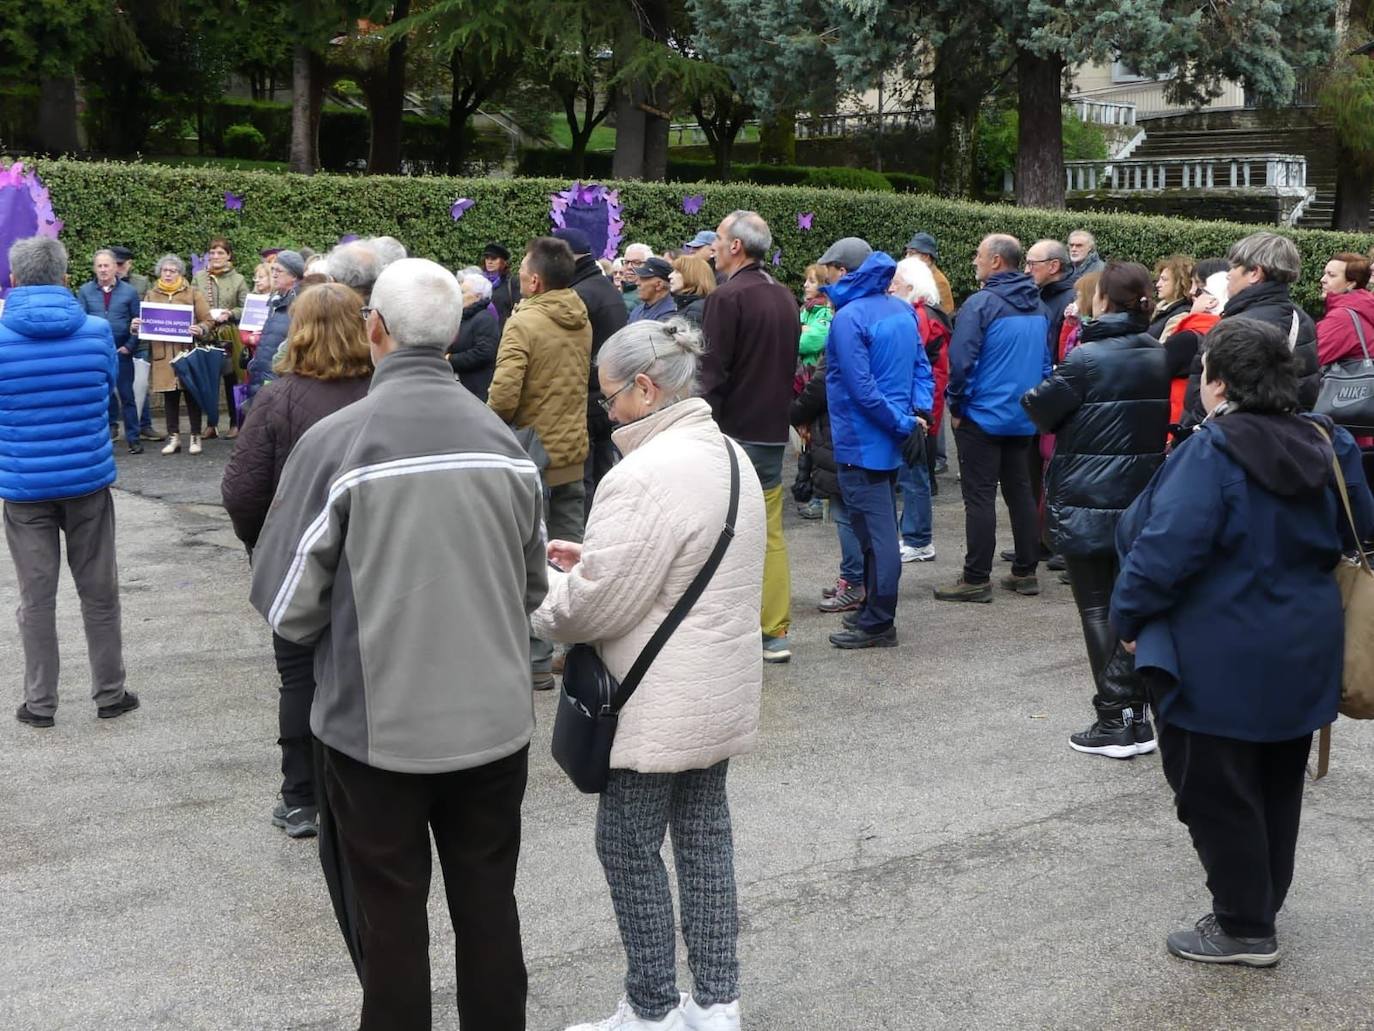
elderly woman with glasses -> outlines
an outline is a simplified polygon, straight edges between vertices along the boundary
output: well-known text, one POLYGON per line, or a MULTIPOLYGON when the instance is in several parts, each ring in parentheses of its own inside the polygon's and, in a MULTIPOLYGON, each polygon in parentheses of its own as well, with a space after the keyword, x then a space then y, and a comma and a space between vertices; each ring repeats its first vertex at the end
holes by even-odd
POLYGON ((622 679, 707 560, 727 519, 731 478, 727 446, 736 452, 740 484, 735 534, 707 588, 658 654, 622 712, 611 756, 610 780, 599 801, 595 836, 628 960, 624 997, 609 1020, 576 1028, 653 1029, 739 1026, 738 928, 731 823, 726 794, 728 760, 755 747, 759 721, 761 669, 757 619, 765 548, 765 520, 761 489, 744 450, 721 434, 705 401, 693 396, 702 350, 701 334, 683 319, 634 323, 609 338, 597 358, 600 384, 622 459, 603 479, 588 517, 583 544, 551 540, 549 593, 531 619, 535 634, 559 641, 593 643, 611 674, 622 679), (683 999, 677 991, 673 902, 660 850, 669 827, 679 882, 679 904, 695 990, 683 999))
MULTIPOLYGON (((209 338, 215 326, 206 296, 185 279, 185 263, 176 254, 165 254, 157 263, 157 278, 142 300, 147 303, 186 305, 193 308, 193 321, 188 332, 196 344, 209 338)), ((182 391, 171 363, 178 354, 191 348, 194 344, 163 341, 148 341, 150 368, 149 390, 163 395, 169 438, 161 453, 169 456, 180 451, 180 402, 182 391)), ((192 395, 187 391, 186 399, 190 429, 189 454, 201 454, 202 410, 192 395)), ((141 324, 141 319, 133 319, 130 325, 132 334, 138 335, 141 324)))

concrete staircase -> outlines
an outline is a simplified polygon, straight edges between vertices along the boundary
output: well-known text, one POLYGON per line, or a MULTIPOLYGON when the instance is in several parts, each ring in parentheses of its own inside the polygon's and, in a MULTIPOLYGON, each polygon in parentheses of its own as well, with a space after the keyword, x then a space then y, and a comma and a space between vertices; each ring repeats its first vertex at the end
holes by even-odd
POLYGON ((1317 123, 1313 112, 1302 108, 1285 111, 1243 111, 1227 113, 1230 117, 1221 117, 1221 112, 1142 119, 1137 123, 1146 133, 1146 138, 1130 156, 1134 159, 1207 155, 1237 155, 1267 153, 1300 154, 1307 159, 1307 184, 1316 190, 1316 197, 1305 209, 1297 225, 1306 228, 1331 228, 1336 180, 1333 129, 1317 123))

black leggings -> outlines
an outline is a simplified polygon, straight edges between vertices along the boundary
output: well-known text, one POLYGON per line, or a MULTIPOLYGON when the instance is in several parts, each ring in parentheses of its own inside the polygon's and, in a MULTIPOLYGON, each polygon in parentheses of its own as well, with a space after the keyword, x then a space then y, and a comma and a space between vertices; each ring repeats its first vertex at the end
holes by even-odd
MULTIPOLYGON (((180 422, 180 401, 183 391, 179 390, 163 391, 168 434, 178 434, 180 422)), ((187 392, 186 401, 191 435, 197 436, 201 435, 202 415, 201 408, 191 395, 187 392)))
POLYGON ((287 806, 316 805, 316 789, 312 758, 313 737, 310 727, 310 714, 315 690, 313 646, 296 644, 273 633, 273 649, 280 680, 279 707, 279 745, 281 749, 282 797, 287 806))
POLYGON ((1100 718, 1117 719, 1128 706, 1139 717, 1146 701, 1144 684, 1135 671, 1133 657, 1125 651, 1110 624, 1109 613, 1112 590, 1119 570, 1115 556, 1064 556, 1072 591, 1079 613, 1095 687, 1094 706, 1100 718))

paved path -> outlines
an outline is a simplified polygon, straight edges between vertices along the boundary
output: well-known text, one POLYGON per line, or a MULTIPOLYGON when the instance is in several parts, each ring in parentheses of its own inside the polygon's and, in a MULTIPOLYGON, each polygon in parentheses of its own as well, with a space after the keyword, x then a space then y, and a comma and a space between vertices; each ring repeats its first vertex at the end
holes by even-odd
MULTIPOLYGON (((1001 594, 990 607, 935 604, 929 587, 957 573, 962 518, 952 477, 936 504, 938 562, 905 570, 897 650, 842 655, 824 643, 833 622, 812 607, 837 560, 832 526, 788 520, 796 614, 794 663, 767 670, 761 749, 731 768, 741 902, 745 1027, 755 1030, 956 1028, 1374 1028, 1374 865, 1374 726, 1340 724, 1330 778, 1309 788, 1296 884, 1279 926, 1286 959, 1275 971, 1207 969, 1167 957, 1162 936, 1208 908, 1199 868, 1153 757, 1123 763, 1072 754, 1065 737, 1088 722, 1088 670, 1068 590, 1052 580, 1038 600, 1001 594)), ((276 685, 267 631, 246 602, 247 564, 216 504, 226 442, 209 441, 203 457, 122 456, 118 510, 127 664, 144 709, 118 721, 97 721, 89 704, 78 609, 68 584, 58 604, 66 659, 57 728, 39 733, 8 717, 19 696, 20 649, 10 622, 0 634, 10 693, 0 731, 0 1029, 258 1029, 355 1027, 359 993, 309 843, 290 842, 267 822, 277 786, 276 685)), ((519 886, 530 979, 529 1027, 542 1031, 609 1012, 620 993, 622 955, 592 841, 593 803, 567 786, 547 755, 553 697, 539 696, 519 886)), ((436 1028, 454 1028, 452 932, 437 883, 431 905, 436 1028)), ((0 609, 12 611, 17 599, 9 562, 0 571, 0 609)))

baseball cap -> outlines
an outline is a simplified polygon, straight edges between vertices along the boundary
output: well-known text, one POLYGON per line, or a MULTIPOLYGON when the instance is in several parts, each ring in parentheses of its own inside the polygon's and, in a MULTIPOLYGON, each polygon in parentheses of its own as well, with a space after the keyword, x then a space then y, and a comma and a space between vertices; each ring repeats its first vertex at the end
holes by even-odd
POLYGON ((717 235, 714 231, 707 229, 699 230, 691 240, 683 244, 683 251, 693 251, 710 246, 715 243, 717 239, 717 235))
POLYGON ((923 232, 916 232, 906 245, 906 250, 928 255, 934 259, 938 259, 938 246, 935 239, 931 234, 923 232))
POLYGON ((553 231, 552 236, 563 241, 568 244, 574 256, 590 254, 592 249, 590 241, 586 234, 580 230, 573 228, 560 228, 553 231))
POLYGON ((818 260, 817 264, 840 266, 850 271, 858 269, 872 253, 872 247, 864 240, 857 237, 845 237, 834 242, 818 260))
POLYGON ((671 264, 661 257, 653 256, 639 263, 636 267, 636 273, 641 280, 647 278, 657 278, 668 280, 673 270, 671 264))

